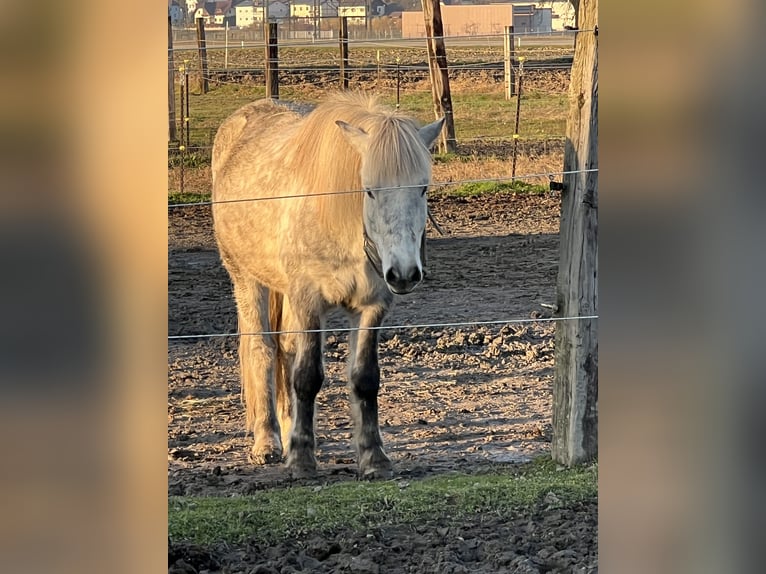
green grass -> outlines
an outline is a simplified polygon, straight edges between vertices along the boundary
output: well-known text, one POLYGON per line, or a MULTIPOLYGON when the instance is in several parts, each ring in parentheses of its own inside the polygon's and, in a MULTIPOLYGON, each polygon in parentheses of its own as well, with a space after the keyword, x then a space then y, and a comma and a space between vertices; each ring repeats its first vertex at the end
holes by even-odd
POLYGON ((182 162, 185 168, 196 168, 211 164, 210 163, 210 154, 203 151, 189 151, 183 154, 176 149, 174 149, 168 153, 168 168, 179 168, 182 162))
POLYGON ((447 188, 444 193, 451 196, 464 197, 502 193, 541 194, 545 193, 549 190, 546 186, 535 184, 531 184, 521 180, 516 180, 511 182, 501 182, 487 181, 466 183, 454 188, 447 188))
POLYGON ((557 496, 557 505, 563 506, 595 497, 597 493, 597 465, 560 470, 549 458, 525 465, 519 470, 501 470, 491 474, 477 475, 458 474, 409 482, 349 482, 320 487, 298 487, 270 490, 243 497, 170 497, 168 507, 169 535, 174 540, 186 540, 205 545, 221 542, 237 543, 250 538, 267 541, 342 528, 367 529, 389 524, 407 524, 443 517, 459 518, 479 513, 493 513, 504 516, 517 509, 528 507, 540 502, 551 492, 557 496))
POLYGON ((168 204, 173 205, 191 203, 209 202, 211 198, 210 194, 191 193, 168 192, 168 204))
MULTIPOLYGON (((453 89, 453 108, 456 135, 459 141, 463 139, 487 137, 494 138, 510 138, 514 131, 516 108, 516 98, 506 102, 502 86, 496 86, 491 89, 484 87, 479 90, 453 89)), ((259 85, 227 85, 213 86, 207 94, 192 95, 190 99, 190 124, 192 145, 211 145, 215 131, 223 120, 241 106, 265 95, 264 87, 259 85)), ((566 96, 560 94, 530 93, 522 95, 519 134, 524 139, 543 139, 565 134, 567 106, 566 96)), ((403 89, 400 100, 401 109, 424 123, 433 122, 433 106, 429 89, 403 89)), ((315 104, 323 95, 317 92, 308 93, 299 86, 281 86, 280 97, 287 100, 293 99, 315 104)), ((382 99, 389 105, 395 105, 395 98, 390 92, 382 92, 382 99)))

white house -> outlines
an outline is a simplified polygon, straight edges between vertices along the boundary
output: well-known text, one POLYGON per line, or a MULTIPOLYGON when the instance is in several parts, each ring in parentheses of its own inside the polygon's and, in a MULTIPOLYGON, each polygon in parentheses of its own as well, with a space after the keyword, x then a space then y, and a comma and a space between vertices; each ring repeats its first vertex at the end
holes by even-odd
MULTIPOLYGON (((245 27, 264 21, 264 6, 254 6, 252 0, 246 0, 236 6, 236 26, 241 27, 245 27)), ((276 0, 271 0, 268 5, 268 18, 272 21, 280 21, 288 17, 290 13, 290 9, 287 3, 276 0)))
POLYGON ((186 11, 191 17, 195 13, 200 6, 201 2, 200 0, 185 0, 186 7, 186 11))
POLYGON ((203 18, 207 24, 223 26, 227 21, 231 26, 235 24, 236 13, 231 0, 214 0, 207 2, 198 1, 197 7, 194 13, 194 19, 203 18))
POLYGON ((255 15, 254 17, 255 9, 252 0, 245 0, 235 6, 235 25, 240 28, 243 28, 251 26, 255 23, 255 15))
POLYGON ((354 5, 338 6, 338 16, 344 17, 348 17, 349 23, 358 24, 364 24, 366 13, 366 7, 363 3, 358 5, 354 5))
POLYGON ((299 0, 290 4, 290 16, 297 18, 312 18, 317 16, 321 18, 332 17, 337 17, 339 13, 338 0, 322 0, 317 7, 312 0, 299 0))

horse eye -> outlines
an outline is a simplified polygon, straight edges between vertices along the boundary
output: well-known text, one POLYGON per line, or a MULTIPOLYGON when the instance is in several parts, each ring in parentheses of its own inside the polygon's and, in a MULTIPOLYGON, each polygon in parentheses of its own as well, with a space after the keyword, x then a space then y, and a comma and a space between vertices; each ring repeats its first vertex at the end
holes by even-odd
POLYGON ((421 192, 421 196, 425 196, 425 195, 427 191, 427 187, 424 187, 421 192))
POLYGON ((371 190, 367 189, 365 189, 365 193, 368 194, 366 195, 372 199, 376 199, 375 198, 371 190))

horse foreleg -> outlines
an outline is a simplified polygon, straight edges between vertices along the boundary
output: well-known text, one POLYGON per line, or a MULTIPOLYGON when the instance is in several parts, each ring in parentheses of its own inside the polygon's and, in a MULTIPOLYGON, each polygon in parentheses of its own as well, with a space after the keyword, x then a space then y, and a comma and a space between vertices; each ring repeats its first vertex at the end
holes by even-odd
POLYGON ((384 450, 379 427, 378 412, 378 395, 380 384, 380 371, 377 352, 378 340, 378 329, 370 330, 369 327, 378 327, 382 321, 386 310, 376 307, 364 311, 354 318, 359 331, 352 331, 350 339, 349 390, 352 415, 354 423, 354 443, 357 451, 359 475, 364 478, 389 478, 393 475, 392 464, 384 450))
POLYGON ((255 464, 276 463, 282 459, 282 447, 276 413, 274 382, 274 364, 275 346, 273 338, 268 335, 252 334, 269 331, 268 296, 267 289, 255 283, 244 280, 238 280, 234 288, 237 305, 240 337, 239 350, 241 381, 246 407, 246 425, 248 430, 253 430, 254 442, 251 453, 251 459, 255 464))
MULTIPOLYGON (((287 460, 287 466, 295 477, 312 476, 316 470, 314 420, 315 399, 322 385, 324 378, 322 359, 322 343, 321 334, 302 332, 295 337, 295 356, 293 362, 291 378, 294 392, 293 401, 293 418, 287 460)), ((316 318, 304 322, 301 329, 308 330, 320 329, 320 320, 316 318)))

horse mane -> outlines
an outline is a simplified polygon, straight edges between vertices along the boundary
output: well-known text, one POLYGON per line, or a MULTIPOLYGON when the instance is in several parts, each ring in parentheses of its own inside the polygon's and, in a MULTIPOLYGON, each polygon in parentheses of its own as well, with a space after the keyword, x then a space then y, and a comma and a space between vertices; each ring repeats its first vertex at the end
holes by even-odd
POLYGON ((315 198, 319 220, 331 228, 361 221, 363 196, 360 172, 362 159, 359 153, 349 142, 335 122, 339 119, 370 134, 368 156, 375 159, 366 166, 375 181, 394 182, 429 172, 431 160, 429 152, 422 143, 418 134, 418 126, 414 120, 381 104, 375 95, 347 91, 334 93, 305 117, 291 137, 292 145, 285 158, 285 166, 297 179, 303 194, 323 194, 315 198), (349 191, 360 190, 360 193, 330 194, 336 191, 349 191))

